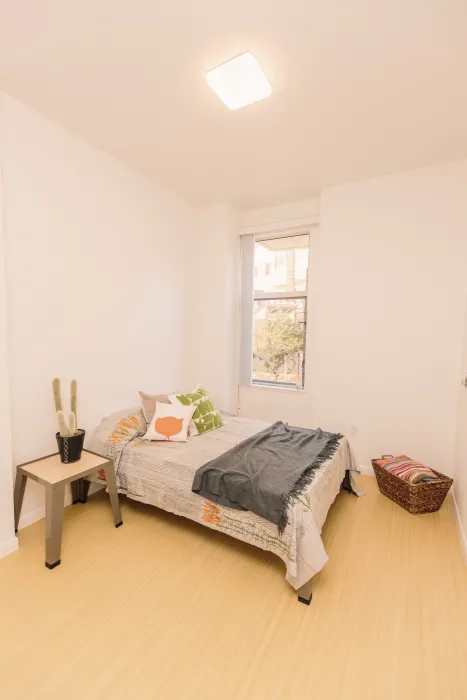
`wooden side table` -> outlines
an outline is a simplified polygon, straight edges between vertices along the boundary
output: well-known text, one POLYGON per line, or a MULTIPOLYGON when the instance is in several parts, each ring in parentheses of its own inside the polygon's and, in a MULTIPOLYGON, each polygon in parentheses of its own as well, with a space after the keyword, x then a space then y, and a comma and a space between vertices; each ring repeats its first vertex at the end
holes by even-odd
POLYGON ((44 485, 46 490, 46 567, 52 569, 60 564, 64 503, 65 485, 71 482, 73 489, 73 502, 79 500, 86 502, 88 480, 95 480, 99 470, 104 469, 116 528, 122 524, 115 474, 112 461, 106 457, 83 449, 81 460, 70 464, 63 464, 58 453, 47 456, 40 459, 25 463, 17 466, 17 471, 14 495, 15 532, 18 528, 27 478, 30 478, 44 485))

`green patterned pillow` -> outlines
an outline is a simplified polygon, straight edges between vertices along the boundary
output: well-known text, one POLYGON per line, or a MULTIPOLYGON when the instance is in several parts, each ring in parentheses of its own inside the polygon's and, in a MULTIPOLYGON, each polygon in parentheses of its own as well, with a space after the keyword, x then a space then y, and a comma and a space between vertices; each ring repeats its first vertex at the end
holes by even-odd
POLYGON ((211 398, 203 387, 198 385, 193 393, 183 394, 175 394, 169 395, 170 403, 179 403, 185 406, 194 405, 196 406, 190 425, 189 431, 191 435, 201 434, 221 427, 223 423, 222 417, 219 411, 214 405, 211 398))

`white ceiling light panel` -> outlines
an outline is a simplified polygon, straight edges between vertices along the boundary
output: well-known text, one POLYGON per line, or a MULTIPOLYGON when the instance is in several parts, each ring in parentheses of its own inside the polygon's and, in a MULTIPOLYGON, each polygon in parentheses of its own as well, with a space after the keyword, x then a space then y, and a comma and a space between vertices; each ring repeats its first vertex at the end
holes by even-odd
POLYGON ((214 68, 206 73, 207 83, 230 110, 236 110, 258 101, 267 97, 272 93, 272 87, 256 59, 250 52, 246 52, 214 68))

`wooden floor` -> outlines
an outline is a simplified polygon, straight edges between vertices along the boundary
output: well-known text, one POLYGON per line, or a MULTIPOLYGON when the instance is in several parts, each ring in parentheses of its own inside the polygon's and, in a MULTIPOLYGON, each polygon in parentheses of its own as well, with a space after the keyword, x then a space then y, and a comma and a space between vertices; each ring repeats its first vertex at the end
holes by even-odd
POLYGON ((122 499, 124 526, 115 530, 107 497, 101 492, 84 504, 66 508, 61 566, 51 572, 44 567, 44 522, 37 523, 19 532, 20 551, 0 561, 0 695, 2 700, 107 699, 144 699, 353 700, 465 700, 467 696, 467 571, 459 543, 450 498, 438 514, 413 517, 379 494, 373 477, 360 477, 359 484, 368 493, 363 499, 341 493, 329 514, 323 536, 331 561, 314 581, 312 606, 299 605, 291 588, 285 583, 283 563, 271 555, 180 518, 122 499))

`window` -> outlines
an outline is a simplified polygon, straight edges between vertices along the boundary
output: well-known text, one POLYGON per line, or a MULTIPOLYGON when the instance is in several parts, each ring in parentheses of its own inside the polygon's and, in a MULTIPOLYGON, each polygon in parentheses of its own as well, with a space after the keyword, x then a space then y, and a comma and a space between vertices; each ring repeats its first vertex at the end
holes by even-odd
POLYGON ((243 333, 241 357, 241 383, 303 389, 305 377, 306 331, 308 282, 309 233, 300 233, 259 239, 246 241, 242 240, 243 293, 242 307, 243 319, 243 333), (251 276, 252 267, 257 274, 251 276))

